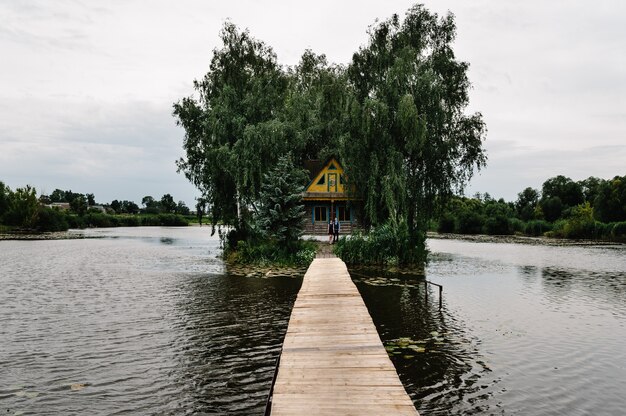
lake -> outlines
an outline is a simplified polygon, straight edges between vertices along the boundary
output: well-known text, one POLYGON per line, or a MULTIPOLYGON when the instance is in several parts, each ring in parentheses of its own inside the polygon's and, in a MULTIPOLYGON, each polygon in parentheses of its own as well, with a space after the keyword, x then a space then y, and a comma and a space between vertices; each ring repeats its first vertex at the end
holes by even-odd
POLYGON ((426 279, 444 286, 443 309, 439 309, 438 292, 431 287, 426 303, 423 283, 399 276, 382 277, 371 273, 356 272, 352 275, 368 306, 383 340, 391 351, 392 359, 407 390, 423 415, 513 414, 536 415, 624 415, 626 372, 626 246, 554 246, 430 239, 431 260, 426 270, 426 279))
MULTIPOLYGON (((219 257, 219 239, 206 227, 169 228, 143 227, 75 231, 79 239, 40 241, 0 241, 0 414, 263 414, 276 360, 301 278, 253 278, 230 275, 219 257)), ((353 270, 353 276, 406 388, 422 415, 477 414, 574 415, 620 415, 626 404, 623 389, 626 379, 626 246, 547 246, 430 239, 431 260, 426 269, 426 279, 444 286, 442 310, 438 309, 438 294, 431 286, 427 302, 422 279, 353 270)))

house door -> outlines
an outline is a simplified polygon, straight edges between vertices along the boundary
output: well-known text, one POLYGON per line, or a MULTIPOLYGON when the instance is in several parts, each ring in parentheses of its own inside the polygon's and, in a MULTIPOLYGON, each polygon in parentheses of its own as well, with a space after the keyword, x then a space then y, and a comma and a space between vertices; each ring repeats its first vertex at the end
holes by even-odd
POLYGON ((328 192, 337 192, 337 174, 335 173, 328 173, 328 192))

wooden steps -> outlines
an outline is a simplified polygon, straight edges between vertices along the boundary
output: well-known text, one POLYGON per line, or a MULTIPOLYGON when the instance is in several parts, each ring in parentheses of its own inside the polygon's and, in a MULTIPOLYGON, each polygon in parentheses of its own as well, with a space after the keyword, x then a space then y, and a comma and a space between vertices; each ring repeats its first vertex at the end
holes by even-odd
POLYGON ((339 258, 316 258, 307 270, 290 319, 273 393, 271 412, 273 416, 292 415, 419 415, 401 383, 395 369, 388 356, 365 305, 350 277, 345 264, 339 258))

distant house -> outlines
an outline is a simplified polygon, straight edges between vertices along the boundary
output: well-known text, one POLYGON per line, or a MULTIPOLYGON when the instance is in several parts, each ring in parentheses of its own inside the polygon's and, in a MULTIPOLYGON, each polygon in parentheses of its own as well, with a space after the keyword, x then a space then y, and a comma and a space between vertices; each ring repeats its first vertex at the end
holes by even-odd
POLYGON ((329 221, 337 217, 341 224, 341 233, 350 232, 356 224, 354 208, 354 201, 347 193, 343 168, 336 158, 332 157, 325 161, 311 160, 304 164, 309 173, 310 182, 305 188, 303 195, 303 201, 306 209, 305 226, 305 233, 326 234, 329 221))
POLYGON ((101 205, 93 205, 88 207, 88 210, 93 211, 104 213, 108 212, 107 211, 105 207, 101 205))
POLYGON ((66 202, 55 202, 48 205, 45 205, 51 208, 60 210, 61 211, 65 211, 70 210, 70 204, 66 202))

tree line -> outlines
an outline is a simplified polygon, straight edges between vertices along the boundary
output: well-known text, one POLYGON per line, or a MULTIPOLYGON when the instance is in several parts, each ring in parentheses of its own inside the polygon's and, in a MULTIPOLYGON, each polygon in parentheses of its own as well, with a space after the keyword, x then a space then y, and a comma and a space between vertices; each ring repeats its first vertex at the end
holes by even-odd
MULTIPOLYGON (((182 200, 176 203, 170 194, 166 194, 159 200, 149 196, 143 197, 141 209, 134 201, 122 200, 114 200, 109 204, 97 204, 94 193, 77 193, 70 190, 56 189, 48 195, 37 195, 36 189, 29 185, 13 190, 0 181, 0 224, 11 229, 18 229, 40 231, 61 231, 71 228, 153 225, 187 225, 191 214, 190 210, 182 200), (67 210, 62 204, 67 204, 67 210)), ((203 210, 203 204, 198 204, 198 209, 203 210)))
POLYGON ((448 201, 436 222, 430 226, 441 232, 467 234, 475 234, 508 235, 517 233, 535 236, 543 235, 568 238, 603 239, 624 239, 626 235, 626 176, 617 176, 607 180, 595 177, 590 177, 580 181, 574 181, 570 178, 561 175, 545 180, 540 190, 529 187, 519 193, 516 201, 507 202, 502 199, 495 200, 488 194, 477 194, 473 198, 455 197, 448 201))
MULTIPOLYGON (((468 63, 456 59, 452 46, 457 32, 453 15, 438 16, 421 5, 410 7, 403 18, 397 15, 375 23, 368 31, 366 44, 360 47, 347 65, 331 64, 324 55, 306 49, 297 65, 290 67, 280 65, 272 48, 228 21, 220 33, 222 47, 214 49, 207 74, 194 82, 195 94, 175 102, 173 113, 177 122, 185 131, 183 146, 186 155, 177 162, 178 168, 202 193, 211 208, 213 220, 234 226, 232 247, 240 241, 250 245, 256 231, 270 228, 261 216, 267 213, 261 193, 270 172, 284 156, 290 162, 288 171, 295 171, 309 159, 325 159, 331 155, 338 156, 345 169, 346 186, 362 204, 357 212, 360 224, 370 231, 384 226, 394 243, 388 247, 402 247, 384 258, 400 264, 418 263, 425 258, 424 240, 428 222, 439 206, 456 191, 462 190, 475 171, 485 166, 486 158, 482 144, 487 131, 480 113, 468 114, 470 82, 467 76, 468 63)), ((269 207, 283 213, 286 208, 279 205, 269 207)))

